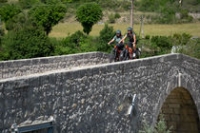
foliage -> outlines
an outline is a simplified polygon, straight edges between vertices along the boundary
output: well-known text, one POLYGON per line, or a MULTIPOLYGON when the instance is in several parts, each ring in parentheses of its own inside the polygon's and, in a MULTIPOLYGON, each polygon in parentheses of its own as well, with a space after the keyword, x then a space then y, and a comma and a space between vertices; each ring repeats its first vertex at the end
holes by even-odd
POLYGON ((67 37, 63 39, 57 43, 56 48, 56 55, 64 54, 68 54, 84 52, 96 51, 96 46, 94 42, 92 37, 86 36, 83 32, 79 31, 76 31, 75 33, 70 36, 67 37))
POLYGON ((101 7, 98 4, 94 3, 87 3, 82 5, 77 9, 76 16, 77 20, 81 23, 83 27, 83 31, 88 34, 91 32, 92 28, 92 26, 96 23, 101 19, 103 15, 101 7))
POLYGON ((28 9, 32 7, 33 5, 39 2, 39 0, 19 0, 19 2, 20 6, 24 9, 28 9))
POLYGON ((114 14, 110 14, 108 17, 108 22, 111 23, 115 23, 116 19, 115 21, 115 17, 114 14))
POLYGON ((108 22, 111 23, 115 23, 116 19, 119 19, 121 17, 119 13, 114 13, 116 14, 111 14, 107 17, 109 18, 108 22))
POLYGON ((115 16, 113 16, 117 19, 119 19, 121 17, 119 13, 115 13, 115 16))
POLYGON ((20 7, 13 4, 7 4, 3 5, 0 9, 0 13, 1 19, 5 22, 6 22, 10 19, 14 17, 16 15, 21 12, 21 11, 20 7))
POLYGON ((172 46, 171 40, 170 37, 162 36, 153 36, 151 39, 151 45, 152 45, 159 48, 161 53, 162 54, 168 52, 168 50, 171 50, 172 46))
POLYGON ((179 45, 180 48, 178 50, 179 53, 182 53, 190 56, 193 57, 200 59, 200 38, 193 38, 189 39, 186 45, 179 45))
POLYGON ((155 127, 155 133, 170 133, 171 132, 170 129, 172 128, 171 126, 168 130, 168 128, 165 121, 164 116, 161 114, 159 117, 159 121, 157 123, 155 127))
POLYGON ((52 29, 53 26, 57 24, 60 20, 64 18, 66 11, 66 6, 61 3, 56 3, 58 4, 41 4, 38 6, 36 6, 30 10, 29 14, 33 19, 33 21, 40 26, 42 26, 47 35, 49 34, 52 29))
POLYGON ((185 9, 182 9, 180 12, 180 18, 182 21, 183 22, 192 22, 193 18, 192 16, 189 16, 189 11, 185 9))
POLYGON ((114 37, 115 33, 113 27, 109 26, 107 25, 109 24, 105 24, 104 28, 100 31, 100 35, 98 39, 98 43, 97 48, 98 51, 109 52, 110 52, 111 48, 107 43, 114 37))
POLYGON ((23 13, 19 13, 19 14, 14 16, 13 18, 9 19, 6 23, 6 29, 9 30, 18 30, 22 28, 27 24, 30 25, 31 23, 32 22, 27 22, 28 20, 28 18, 27 18, 25 13, 21 12, 23 13))
POLYGON ((7 0, 0 0, 0 3, 4 3, 8 1, 7 0))
POLYGON ((2 29, 0 24, 0 52, 1 50, 2 39, 5 33, 4 32, 3 27, 2 29))
POLYGON ((147 57, 159 55, 163 54, 167 54, 171 52, 172 46, 173 45, 172 42, 174 41, 172 37, 168 36, 170 37, 164 36, 154 36, 150 37, 148 34, 144 39, 139 40, 137 44, 138 47, 142 48, 142 57, 147 57))
POLYGON ((171 128, 168 129, 166 125, 165 120, 163 115, 160 115, 159 120, 155 126, 155 127, 154 129, 151 125, 150 127, 145 121, 144 123, 143 130, 139 131, 139 133, 170 133, 171 131, 170 130, 171 128))
POLYGON ((184 0, 182 5, 181 7, 178 1, 179 0, 161 0, 163 1, 157 0, 148 0, 150 1, 144 0, 140 0, 139 5, 139 10, 147 12, 154 12, 158 14, 156 17, 153 17, 152 15, 153 21, 153 22, 160 23, 168 24, 173 23, 179 23, 192 22, 193 18, 187 14, 190 12, 199 12, 200 6, 200 3, 198 6, 197 0, 184 0), (179 13, 180 15, 180 17, 178 17, 177 18, 176 13, 179 13), (193 4, 195 3, 196 5, 193 4), (195 9, 196 11, 194 11, 195 9), (198 9, 199 11, 197 11, 198 9))
POLYGON ((167 24, 172 23, 174 23, 176 18, 175 17, 175 12, 172 8, 168 7, 166 8, 164 8, 161 12, 161 14, 158 20, 156 21, 159 23, 167 24))
POLYGON ((173 38, 173 45, 186 45, 192 36, 191 35, 186 33, 181 33, 183 34, 174 34, 172 38, 173 38))
POLYGON ((54 52, 54 47, 50 42, 48 38, 45 33, 41 30, 40 29, 36 29, 33 27, 25 27, 21 29, 16 31, 9 31, 5 36, 3 39, 3 47, 2 45, 4 56, 1 57, 1 59, 16 59, 29 58, 38 57, 49 56, 53 54, 54 52))

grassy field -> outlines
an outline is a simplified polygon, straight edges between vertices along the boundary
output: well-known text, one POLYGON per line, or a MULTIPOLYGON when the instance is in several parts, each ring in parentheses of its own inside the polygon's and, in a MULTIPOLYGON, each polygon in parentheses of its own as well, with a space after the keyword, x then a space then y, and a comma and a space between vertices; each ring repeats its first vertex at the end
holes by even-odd
MULTIPOLYGON (((189 24, 180 24, 166 25, 154 24, 150 24, 144 25, 144 35, 165 35, 167 36, 172 35, 175 33, 188 33, 192 35, 192 36, 196 36, 200 37, 200 23, 191 23, 189 24)), ((77 23, 59 23, 58 25, 54 26, 52 32, 50 33, 50 37, 62 38, 74 33, 74 32, 78 30, 82 30, 82 28, 81 24, 77 23)), ((95 24, 90 35, 94 36, 98 36, 100 31, 104 26, 104 25, 95 24)), ((126 28, 130 25, 126 24, 110 24, 110 26, 113 26, 115 30, 119 29, 122 30, 123 34, 126 32, 126 28)), ((137 34, 139 33, 140 25, 134 25, 134 30, 137 34)))

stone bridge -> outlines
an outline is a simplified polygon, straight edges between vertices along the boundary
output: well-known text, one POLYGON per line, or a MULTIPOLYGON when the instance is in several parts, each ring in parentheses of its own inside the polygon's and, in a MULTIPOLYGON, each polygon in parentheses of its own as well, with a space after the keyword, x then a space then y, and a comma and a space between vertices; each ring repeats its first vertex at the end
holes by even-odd
POLYGON ((159 118, 159 114, 163 114, 165 118, 168 127, 171 126, 174 133, 200 133, 200 124, 199 120, 200 112, 200 61, 196 59, 180 54, 171 54, 135 60, 113 63, 108 63, 108 54, 95 52, 91 53, 72 55, 31 59, 12 61, 0 62, 0 132, 5 133, 9 132, 11 125, 15 123, 18 128, 28 126, 40 124, 46 122, 50 119, 53 121, 54 133, 138 133, 142 128, 143 121, 154 126, 159 118), (136 97, 133 101, 134 93, 136 97))

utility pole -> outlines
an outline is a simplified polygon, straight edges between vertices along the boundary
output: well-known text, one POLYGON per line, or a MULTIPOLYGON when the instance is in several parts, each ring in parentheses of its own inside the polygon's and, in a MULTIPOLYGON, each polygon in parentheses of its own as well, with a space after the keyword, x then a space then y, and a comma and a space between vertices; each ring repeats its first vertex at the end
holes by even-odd
POLYGON ((131 7, 130 20, 130 27, 134 28, 133 27, 133 23, 134 25, 133 20, 133 12, 134 8, 133 10, 134 7, 133 6, 134 0, 131 0, 131 7))
POLYGON ((180 8, 182 6, 183 0, 179 0, 180 8))
POLYGON ((144 37, 144 31, 143 27, 144 23, 144 17, 143 14, 140 18, 140 27, 139 38, 141 33, 142 35, 142 40, 144 37))

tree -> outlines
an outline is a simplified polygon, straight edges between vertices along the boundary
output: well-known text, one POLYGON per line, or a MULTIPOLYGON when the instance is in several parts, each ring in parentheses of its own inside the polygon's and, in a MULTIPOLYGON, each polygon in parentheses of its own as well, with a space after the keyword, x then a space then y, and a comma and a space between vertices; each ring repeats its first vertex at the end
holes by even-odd
POLYGON ((53 45, 50 42, 48 37, 42 29, 37 28, 29 26, 27 26, 15 31, 10 31, 4 36, 3 40, 2 45, 4 56, 0 57, 2 59, 3 57, 3 60, 8 59, 18 59, 29 58, 40 57, 49 56, 53 54, 55 49, 53 45))
POLYGON ((82 5, 78 8, 76 12, 76 16, 77 20, 81 23, 83 27, 83 31, 87 34, 89 34, 91 32, 92 28, 92 26, 96 23, 101 19, 103 15, 101 7, 98 4, 94 3, 87 3, 83 5, 82 5))
POLYGON ((0 3, 4 3, 8 1, 7 0, 0 0, 0 3))
POLYGON ((14 17, 16 15, 20 13, 21 11, 20 7, 17 6, 13 4, 7 4, 3 5, 0 9, 0 13, 1 19, 5 22, 6 22, 10 19, 14 17))
POLYGON ((55 4, 41 4, 40 6, 36 6, 36 7, 31 9, 29 13, 29 14, 32 18, 34 22, 35 21, 36 24, 43 27, 45 32, 46 32, 47 36, 49 34, 52 29, 53 26, 57 24, 60 20, 64 18, 66 11, 66 6, 61 3, 56 3, 58 4, 53 3, 55 4))
POLYGON ((98 39, 99 44, 97 46, 97 50, 100 51, 106 52, 110 52, 110 50, 111 50, 109 45, 107 44, 113 37, 115 33, 113 28, 112 26, 108 26, 108 24, 105 24, 104 28, 100 31, 100 35, 98 39))
POLYGON ((1 50, 2 39, 5 33, 4 34, 4 30, 5 29, 1 28, 1 22, 0 25, 0 52, 1 50))

